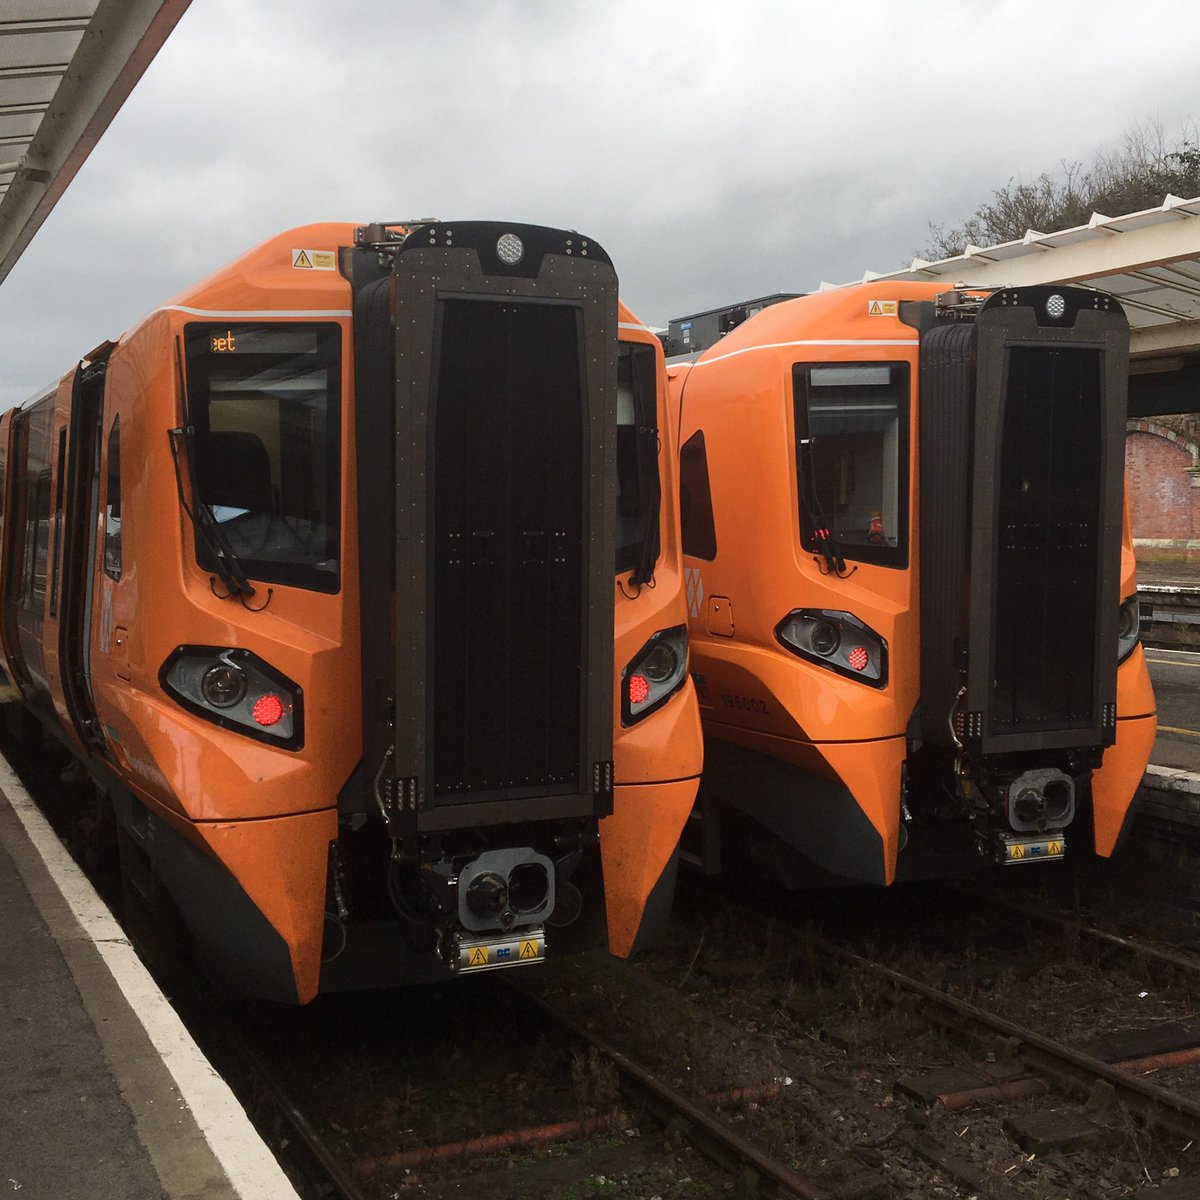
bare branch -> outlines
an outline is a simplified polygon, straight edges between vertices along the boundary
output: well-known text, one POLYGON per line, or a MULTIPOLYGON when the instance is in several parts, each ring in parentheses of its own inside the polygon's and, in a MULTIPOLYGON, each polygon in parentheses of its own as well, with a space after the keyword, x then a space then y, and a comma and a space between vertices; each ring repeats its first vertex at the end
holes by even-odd
POLYGON ((1055 174, 1044 172, 1031 182, 1011 178, 957 227, 929 224, 929 241, 917 256, 933 261, 960 255, 968 244, 986 246, 1021 239, 1030 228, 1046 234, 1086 223, 1094 211, 1113 216, 1157 206, 1168 193, 1190 198, 1200 195, 1200 131, 1195 120, 1189 120, 1175 137, 1167 137, 1157 117, 1134 125, 1123 134, 1118 148, 1099 151, 1088 168, 1076 161, 1062 160, 1055 174))

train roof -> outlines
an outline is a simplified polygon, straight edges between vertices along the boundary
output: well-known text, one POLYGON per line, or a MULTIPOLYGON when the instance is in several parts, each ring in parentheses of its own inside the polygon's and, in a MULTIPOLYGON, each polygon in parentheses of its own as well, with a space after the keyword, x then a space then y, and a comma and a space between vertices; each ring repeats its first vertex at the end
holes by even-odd
MULTIPOLYGON (((125 335, 126 339, 154 313, 175 309, 202 318, 224 319, 290 315, 327 318, 352 316, 350 286, 340 270, 339 251, 355 245, 355 234, 364 222, 325 222, 300 226, 280 233, 255 246, 179 292, 134 324, 125 335)), ((636 339, 658 338, 621 302, 618 317, 623 337, 636 339)))
POLYGON ((752 349, 801 343, 917 343, 917 330, 900 319, 900 304, 907 301, 930 301, 947 290, 945 285, 906 281, 888 281, 884 283, 867 283, 780 301, 762 309, 732 329, 696 356, 695 363, 710 362, 752 349))

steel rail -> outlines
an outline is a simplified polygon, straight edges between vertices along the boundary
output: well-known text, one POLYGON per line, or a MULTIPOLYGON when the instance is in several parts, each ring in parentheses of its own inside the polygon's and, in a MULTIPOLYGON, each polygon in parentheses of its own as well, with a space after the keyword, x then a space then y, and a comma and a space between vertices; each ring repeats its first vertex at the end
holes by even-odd
POLYGON ((1191 956, 1166 946, 1145 943, 1087 925, 1070 917, 1044 911, 1031 903, 1006 896, 996 896, 980 888, 966 884, 959 884, 958 890, 969 897, 1010 910, 1028 919, 1056 925, 1077 935, 1121 950, 1132 955, 1200 976, 1200 957, 1191 956))
POLYGON ((834 1103, 842 1111, 850 1110, 865 1124, 875 1129, 878 1138, 867 1145, 878 1146, 893 1142, 906 1147, 917 1157, 933 1166, 949 1179, 973 1192, 986 1193, 994 1200, 1021 1200, 1023 1194, 1004 1181, 991 1176, 929 1132, 906 1127, 885 1116, 883 1111, 869 1102, 855 1089, 836 1082, 819 1072, 812 1072, 781 1048, 777 1041, 746 1032, 689 997, 678 994, 674 989, 634 970, 626 961, 610 959, 607 964, 610 969, 621 973, 641 987, 664 997, 716 1031, 723 1031, 730 1037, 744 1037, 790 1078, 834 1103))
POLYGON ((324 1176, 325 1182, 333 1190, 324 1194, 336 1196, 340 1200, 370 1200, 353 1177, 347 1165, 340 1161, 301 1110, 296 1105, 253 1047, 230 1023, 226 1022, 216 1035, 210 1030, 209 1035, 223 1039, 231 1051, 250 1067, 256 1083, 261 1086, 280 1117, 292 1130, 312 1161, 324 1176))
MULTIPOLYGON (((1163 1124, 1188 1140, 1200 1140, 1200 1103, 1122 1071, 1109 1064, 1008 1019, 951 996, 929 985, 815 936, 810 944, 821 954, 882 980, 899 990, 918 996, 957 1020, 950 1023, 964 1022, 1009 1040, 1018 1056, 1064 1083, 1088 1091, 1097 1080, 1107 1083, 1126 1105, 1146 1119, 1163 1124)), ((803 934, 784 925, 780 927, 800 940, 803 934)), ((927 1009, 922 1015, 933 1018, 927 1009)))
POLYGON ((551 1002, 513 983, 515 988, 567 1033, 586 1044, 610 1062, 634 1089, 685 1120, 696 1148, 728 1170, 730 1158, 737 1164, 748 1166, 759 1176, 775 1185, 777 1195, 793 1196, 801 1200, 831 1200, 831 1193, 767 1155, 723 1121, 706 1113, 680 1092, 664 1082, 605 1039, 589 1030, 551 1002))

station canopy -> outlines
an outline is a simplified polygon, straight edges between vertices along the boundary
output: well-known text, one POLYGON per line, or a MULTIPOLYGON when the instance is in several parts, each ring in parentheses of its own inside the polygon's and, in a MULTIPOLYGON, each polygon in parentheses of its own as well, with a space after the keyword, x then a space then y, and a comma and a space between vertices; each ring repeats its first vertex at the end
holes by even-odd
POLYGON ((914 259, 909 268, 888 274, 865 273, 862 281, 912 280, 945 282, 948 291, 959 284, 994 287, 1076 283, 1111 293, 1121 301, 1131 325, 1131 352, 1137 360, 1200 354, 1200 200, 1167 196, 1158 207, 1122 216, 1093 215, 1087 224, 1047 235, 1030 229, 1022 239, 984 248, 969 245, 961 255, 936 262, 914 259))
POLYGON ((187 8, 190 0, 0 0, 0 282, 4 279, 56 203, 187 8))

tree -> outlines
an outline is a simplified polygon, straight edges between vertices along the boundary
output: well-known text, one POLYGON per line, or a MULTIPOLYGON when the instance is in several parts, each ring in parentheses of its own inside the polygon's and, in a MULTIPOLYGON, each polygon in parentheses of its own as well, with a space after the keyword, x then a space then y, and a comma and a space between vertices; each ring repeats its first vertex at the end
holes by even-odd
POLYGON ((1047 234, 1087 223, 1094 211, 1110 217, 1155 206, 1168 194, 1190 198, 1200 195, 1200 131, 1193 120, 1174 138, 1166 137, 1159 122, 1149 121, 1127 130, 1118 149, 1099 152, 1090 167, 1063 160, 1056 174, 1044 172, 1029 184, 1012 178, 960 225, 950 228, 930 222, 930 241, 917 256, 932 261, 961 255, 968 244, 985 246, 1022 239, 1029 229, 1047 234))

